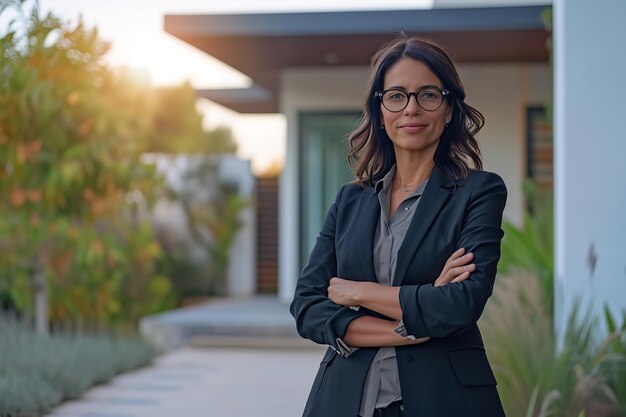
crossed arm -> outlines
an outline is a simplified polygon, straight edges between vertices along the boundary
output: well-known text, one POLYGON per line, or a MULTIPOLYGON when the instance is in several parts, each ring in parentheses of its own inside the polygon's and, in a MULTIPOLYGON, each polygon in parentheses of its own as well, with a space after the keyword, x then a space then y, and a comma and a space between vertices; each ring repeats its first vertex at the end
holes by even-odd
MULTIPOLYGON (((359 317, 351 321, 343 338, 344 342, 353 347, 369 347, 396 346, 423 343, 430 337, 423 337, 410 340, 398 334, 394 331, 398 326, 402 317, 402 311, 399 299, 400 287, 388 286, 372 282, 353 281, 335 277, 330 280, 328 291, 328 296, 334 303, 348 307, 361 306, 393 319, 393 321, 370 316, 359 317)), ((463 247, 454 253, 447 261, 440 275, 435 282, 434 286, 439 286, 454 282, 460 282, 468 278, 471 272, 475 269, 475 265, 470 263, 473 257, 471 252, 466 254, 463 247)))

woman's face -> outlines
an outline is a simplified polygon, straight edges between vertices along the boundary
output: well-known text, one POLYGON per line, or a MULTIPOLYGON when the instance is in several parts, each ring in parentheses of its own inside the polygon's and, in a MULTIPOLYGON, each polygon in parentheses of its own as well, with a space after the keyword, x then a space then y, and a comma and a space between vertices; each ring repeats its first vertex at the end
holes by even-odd
MULTIPOLYGON (((424 153, 429 152, 434 154, 446 123, 450 120, 451 113, 445 99, 439 108, 433 111, 426 111, 417 104, 416 96, 411 94, 407 107, 398 112, 392 112, 388 110, 381 104, 382 118, 386 132, 393 143, 396 154, 403 151, 424 153)), ((422 62, 409 58, 403 58, 389 68, 384 77, 384 89, 399 89, 410 93, 418 91, 428 87, 445 88, 437 76, 422 62)))

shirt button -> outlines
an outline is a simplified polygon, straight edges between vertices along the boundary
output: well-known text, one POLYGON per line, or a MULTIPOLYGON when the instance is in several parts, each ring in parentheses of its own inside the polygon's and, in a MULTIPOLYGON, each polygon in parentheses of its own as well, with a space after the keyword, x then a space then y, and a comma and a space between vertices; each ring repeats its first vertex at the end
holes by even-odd
POLYGON ((405 206, 405 211, 407 211, 411 208, 409 206, 405 206))

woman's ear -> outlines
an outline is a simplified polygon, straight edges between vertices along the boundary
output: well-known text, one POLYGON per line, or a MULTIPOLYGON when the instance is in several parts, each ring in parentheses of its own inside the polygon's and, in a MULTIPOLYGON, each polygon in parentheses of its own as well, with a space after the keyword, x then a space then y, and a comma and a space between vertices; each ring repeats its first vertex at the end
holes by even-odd
POLYGON ((453 115, 453 110, 448 105, 446 112, 446 125, 447 125, 451 122, 453 115))

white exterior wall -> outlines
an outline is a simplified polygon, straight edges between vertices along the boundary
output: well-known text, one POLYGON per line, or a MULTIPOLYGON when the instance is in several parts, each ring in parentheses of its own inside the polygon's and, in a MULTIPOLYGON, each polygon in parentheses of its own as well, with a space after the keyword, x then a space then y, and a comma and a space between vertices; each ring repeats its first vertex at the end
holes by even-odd
POLYGON ((509 192, 504 217, 521 226, 524 204, 521 185, 526 175, 526 107, 550 103, 552 96, 552 74, 548 64, 473 64, 460 66, 459 70, 461 79, 466 89, 467 103, 479 110, 485 117, 485 126, 478 134, 485 170, 495 172, 503 177, 509 192))
POLYGON ((555 206, 555 326, 562 337, 565 322, 577 298, 581 299, 583 310, 591 304, 598 315, 606 302, 616 315, 626 308, 626 188, 626 134, 621 124, 624 119, 624 98, 626 94, 626 57, 623 46, 626 30, 622 20, 626 14, 626 2, 622 0, 603 0, 592 2, 581 0, 557 0, 554 5, 555 19, 555 206))
POLYGON ((256 183, 251 167, 251 161, 240 159, 233 155, 221 156, 218 175, 221 180, 233 182, 237 184, 240 196, 250 202, 240 213, 241 228, 235 237, 229 250, 229 261, 227 281, 228 285, 228 296, 243 297, 253 296, 257 289, 257 227, 256 204, 256 183))
MULTIPOLYGON (((460 66, 459 71, 467 92, 468 103, 481 111, 486 119, 486 125, 479 135, 485 169, 499 173, 505 181, 509 190, 509 194, 505 217, 517 223, 521 223, 523 206, 521 183, 525 175, 526 151, 525 106, 543 104, 552 97, 552 75, 548 64, 474 64, 460 66)), ((279 278, 279 295, 281 299, 291 300, 299 272, 298 257, 299 235, 299 203, 298 185, 299 181, 298 116, 301 111, 361 111, 363 90, 367 80, 367 69, 363 67, 291 70, 282 74, 281 112, 287 116, 287 153, 280 183, 279 278)))
MULTIPOLYGON (((249 160, 242 160, 232 154, 226 154, 219 156, 208 156, 209 160, 217 160, 217 173, 219 180, 236 184, 240 196, 251 203, 240 212, 240 219, 242 225, 235 238, 229 251, 229 262, 226 280, 228 295, 235 297, 253 296, 256 291, 256 229, 256 208, 254 203, 255 193, 255 178, 251 171, 251 164, 249 160)), ((159 172, 164 176, 169 185, 175 189, 181 189, 185 187, 185 176, 189 168, 202 161, 203 156, 198 156, 151 154, 145 154, 144 160, 155 163, 159 172)), ((171 232, 175 231, 179 244, 188 246, 191 241, 184 213, 178 202, 161 201, 156 204, 153 215, 155 222, 169 228, 171 232)), ((194 193, 200 199, 207 198, 216 191, 213 187, 217 184, 208 182, 194 193)), ((193 257, 200 260, 206 255, 204 249, 196 247, 192 244, 189 248, 193 257)))

